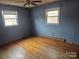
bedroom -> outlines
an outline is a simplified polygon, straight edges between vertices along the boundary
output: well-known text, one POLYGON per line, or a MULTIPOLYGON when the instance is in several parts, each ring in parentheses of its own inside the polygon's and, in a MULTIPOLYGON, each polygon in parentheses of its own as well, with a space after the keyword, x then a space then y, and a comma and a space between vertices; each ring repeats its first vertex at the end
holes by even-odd
MULTIPOLYGON (((8 52, 4 52, 4 51, 7 51, 6 49, 8 49, 12 47, 13 51, 15 52, 15 49, 16 51, 20 51, 20 49, 19 46, 21 46, 21 44, 19 42, 21 42, 23 47, 24 46, 28 44, 28 46, 27 46, 30 50, 34 50, 34 51, 31 51, 31 53, 34 53, 35 49, 33 48, 33 49, 30 49, 32 45, 31 42, 33 42, 33 44, 35 44, 34 47, 38 47, 39 48, 38 46, 42 47, 42 45, 44 45, 44 42, 42 43, 42 40, 41 39, 43 39, 44 40, 44 36, 45 38, 53 39, 53 42, 52 42, 48 40, 50 42, 47 42, 47 40, 46 41, 45 44, 47 44, 50 45, 50 43, 53 45, 57 46, 58 47, 62 48, 63 50, 67 50, 70 51, 72 49, 72 52, 67 52, 67 54, 71 54, 71 55, 73 54, 74 56, 77 56, 77 53, 78 53, 79 56, 79 49, 78 48, 79 48, 79 36, 78 35, 79 35, 79 27, 78 26, 79 25, 79 20, 78 19, 79 19, 79 1, 78 0, 15 0, 13 1, 13 0, 0 0, 0 45, 1 47, 0 48, 2 49, 0 50, 1 54, 0 54, 0 59, 9 59, 10 58, 10 59, 13 59, 14 56, 17 56, 14 59, 22 58, 23 59, 23 56, 22 55, 20 55, 20 53, 18 52, 15 54, 15 53, 13 54, 13 52, 12 52, 12 57, 10 53, 10 57, 9 57, 9 54, 8 57, 6 57, 8 52), (35 37, 34 41, 29 41, 29 38, 34 39, 30 37, 35 37), (8 47, 9 44, 9 48, 7 48, 5 49, 5 46, 7 46, 8 47), (56 43, 54 43, 55 42, 54 39, 56 40, 56 43), (22 42, 25 42, 25 43, 22 43, 22 42), (35 42, 38 42, 38 43, 35 43, 35 42), (77 51, 77 52, 74 52, 74 51, 77 51), (38 1, 37 3, 36 1, 38 1), (13 17, 11 17, 13 15, 13 17), (43 38, 41 38, 42 36, 43 38), (30 42, 28 43, 28 41, 30 42), (40 43, 39 41, 41 41, 40 43), (3 50, 3 52, 1 52, 3 50), (19 57, 17 57, 18 55, 19 57), (57 45, 54 45, 57 44, 57 45), (13 46, 16 45, 16 46, 13 46), (51 19, 51 18, 53 18, 51 19), (37 41, 37 40, 39 40, 37 41), (60 41, 58 42, 58 41, 60 41), (18 42, 16 43, 16 42, 18 42), (59 42, 61 42, 59 43, 59 42), (65 42, 63 43, 63 42, 65 42), (66 43, 64 44, 64 43, 66 43), (23 45, 23 44, 25 44, 23 45), (10 45, 12 45, 10 46, 10 45), (17 45, 19 45, 17 46, 17 45), (72 47, 72 46, 74 46, 72 47), (16 55, 16 54, 18 54, 16 55), (38 38, 37 38, 38 37, 38 38), (40 39, 39 39, 40 38, 40 39), (23 40, 23 41, 22 40, 23 40), (22 41, 22 42, 21 41, 22 41), (40 44, 40 45, 39 44, 40 44), (19 55, 20 55, 20 56, 19 55)), ((53 57, 51 56, 52 54, 51 53, 47 53, 47 52, 44 53, 41 52, 41 54, 40 54, 40 52, 38 54, 36 54, 36 56, 31 56, 32 54, 30 55, 31 57, 29 57, 24 59, 46 59, 47 58, 47 59, 57 59, 57 58, 59 59, 58 57, 53 57), (40 55, 43 55, 41 58, 40 55), (47 55, 44 55, 44 54, 47 54, 47 55), (43 56, 45 56, 44 58, 43 56), (37 56, 37 57, 36 57, 37 56)), ((67 57, 67 56, 65 56, 61 58, 60 59, 68 59, 69 58, 70 59, 71 58, 72 59, 72 57, 69 56, 67 57)), ((51 49, 51 47, 49 46, 49 50, 46 50, 50 52, 51 49)), ((47 47, 45 45, 46 49, 48 49, 47 47, 48 47, 48 46, 47 47)), ((73 58, 73 59, 76 59, 76 58, 73 58)), ((38 49, 36 51, 40 49, 38 49)), ((26 48, 26 47, 25 47, 26 48)), ((56 52, 55 52, 56 53, 56 52)), ((66 52, 65 52, 66 53, 66 52)), ((62 53, 61 53, 62 54, 62 53)), ((56 55, 56 54, 55 54, 56 55)))

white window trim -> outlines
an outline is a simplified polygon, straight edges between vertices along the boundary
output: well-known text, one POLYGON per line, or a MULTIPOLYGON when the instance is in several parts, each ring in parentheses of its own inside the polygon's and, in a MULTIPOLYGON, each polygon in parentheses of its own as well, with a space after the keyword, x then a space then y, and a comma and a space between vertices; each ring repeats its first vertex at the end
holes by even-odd
MULTIPOLYGON (((4 26, 7 27, 18 26, 19 25, 18 20, 18 12, 13 10, 1 10, 2 13, 4 26), (6 25, 5 22, 4 14, 3 11, 11 11, 16 12, 16 22, 17 24, 10 25, 6 25)), ((10 18, 9 17, 9 19, 10 19, 10 18)))
MULTIPOLYGON (((54 8, 46 9, 46 13, 47 24, 53 24, 58 25, 59 23, 59 15, 60 11, 58 13, 58 21, 57 23, 51 23, 53 22, 49 23, 48 22, 48 18, 47 20, 48 16, 48 13, 47 12, 50 11, 60 10, 61 9, 57 7, 58 8, 54 8)), ((53 17, 57 17, 57 16, 50 16, 53 17)))

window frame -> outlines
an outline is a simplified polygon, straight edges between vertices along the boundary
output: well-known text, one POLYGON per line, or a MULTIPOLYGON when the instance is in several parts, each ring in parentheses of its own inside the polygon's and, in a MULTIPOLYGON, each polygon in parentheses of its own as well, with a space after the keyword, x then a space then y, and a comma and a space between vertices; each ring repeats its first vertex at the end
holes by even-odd
POLYGON ((45 11, 46 15, 47 24, 53 24, 58 25, 60 23, 59 18, 60 13, 60 9, 61 8, 58 7, 54 8, 46 9, 46 13, 45 11), (57 17, 58 19, 57 18, 58 22, 56 23, 48 23, 48 17, 57 17), (48 16, 48 12, 51 11, 55 11, 58 10, 58 16, 48 16))
MULTIPOLYGON (((19 25, 18 18, 18 12, 15 10, 5 10, 2 9, 1 11, 3 19, 4 26, 7 27, 18 26, 19 25), (4 11, 16 12, 15 13, 17 14, 10 14, 12 15, 16 15, 16 18, 6 18, 3 16, 7 14, 4 14, 4 11), (7 25, 6 23, 6 19, 16 19, 15 22, 16 20, 16 24, 11 24, 7 25)), ((8 14, 6 15, 11 15, 9 14, 8 14)), ((12 22, 11 20, 10 22, 12 22)))

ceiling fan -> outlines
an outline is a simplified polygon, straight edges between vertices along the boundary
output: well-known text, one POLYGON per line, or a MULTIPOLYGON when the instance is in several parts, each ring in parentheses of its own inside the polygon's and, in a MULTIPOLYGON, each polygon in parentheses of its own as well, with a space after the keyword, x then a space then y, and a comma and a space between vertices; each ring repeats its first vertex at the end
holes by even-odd
POLYGON ((43 1, 39 0, 33 0, 35 1, 30 0, 27 0, 23 1, 18 1, 14 3, 24 3, 24 5, 22 6, 27 7, 32 7, 38 5, 37 3, 41 3, 43 1))

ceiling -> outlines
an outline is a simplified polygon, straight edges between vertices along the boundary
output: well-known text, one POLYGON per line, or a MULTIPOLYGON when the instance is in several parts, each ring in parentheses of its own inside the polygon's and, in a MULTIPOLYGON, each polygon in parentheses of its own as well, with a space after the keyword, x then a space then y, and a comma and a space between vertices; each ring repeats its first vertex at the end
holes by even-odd
MULTIPOLYGON (((8 4, 8 5, 21 6, 21 7, 24 7, 23 5, 25 4, 26 0, 0 0, 0 4, 8 4)), ((40 3, 40 2, 35 2, 35 4, 37 4, 37 5, 43 5, 43 4, 46 4, 51 2, 55 2, 59 0, 41 0, 42 2, 40 3)), ((30 1, 40 1, 40 0, 30 0, 30 1)), ((25 7, 26 7, 26 6, 25 7)))

